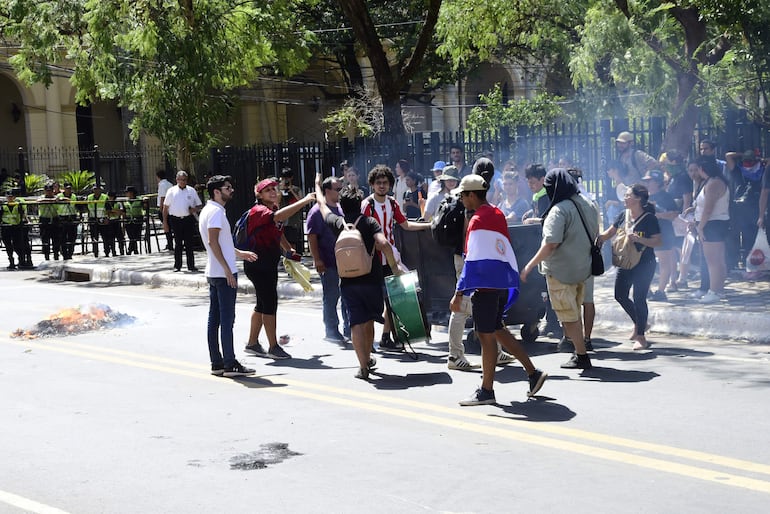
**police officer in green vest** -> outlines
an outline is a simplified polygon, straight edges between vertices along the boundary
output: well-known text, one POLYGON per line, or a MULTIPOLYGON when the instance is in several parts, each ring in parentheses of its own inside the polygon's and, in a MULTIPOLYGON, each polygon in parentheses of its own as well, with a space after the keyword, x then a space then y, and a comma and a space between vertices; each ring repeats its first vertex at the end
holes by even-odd
POLYGON ((98 247, 98 240, 102 237, 105 253, 109 257, 106 236, 110 228, 105 207, 107 196, 103 193, 100 184, 93 185, 93 192, 86 197, 87 206, 89 230, 92 242, 92 249, 95 257, 99 256, 98 247))
POLYGON ((19 268, 31 268, 32 264, 27 237, 27 232, 25 224, 27 223, 26 206, 24 200, 16 197, 21 193, 18 188, 13 188, 6 196, 6 201, 0 204, 0 231, 3 243, 7 252, 9 263, 8 270, 18 269, 14 259, 14 251, 18 257, 19 263, 19 268))
POLYGON ((38 210, 40 234, 42 244, 42 248, 45 260, 50 260, 51 249, 53 252, 55 261, 59 259, 60 249, 60 233, 57 200, 55 196, 53 182, 47 182, 44 186, 44 195, 38 199, 38 210))
POLYGON ((105 246, 109 248, 109 252, 105 249, 105 253, 110 253, 116 256, 115 245, 115 241, 117 241, 121 256, 125 254, 125 238, 123 230, 122 221, 124 211, 122 202, 117 201, 117 194, 114 190, 107 193, 108 200, 105 204, 105 209, 107 213, 108 223, 108 229, 105 238, 105 246))
POLYGON ((77 196, 72 191, 72 184, 68 182, 64 182, 64 190, 57 195, 58 202, 57 207, 59 216, 61 249, 63 259, 68 260, 72 258, 74 251, 75 243, 77 235, 77 227, 79 223, 79 214, 76 207, 77 196))
POLYGON ((127 254, 138 254, 138 248, 141 237, 143 218, 143 206, 144 200, 137 197, 137 189, 133 186, 127 186, 125 190, 127 200, 123 202, 125 215, 125 229, 129 240, 127 254))

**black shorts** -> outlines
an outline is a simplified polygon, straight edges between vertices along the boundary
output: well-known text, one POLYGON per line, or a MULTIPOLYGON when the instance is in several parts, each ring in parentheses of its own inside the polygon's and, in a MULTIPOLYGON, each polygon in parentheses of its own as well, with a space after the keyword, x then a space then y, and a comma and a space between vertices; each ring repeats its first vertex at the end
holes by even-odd
POLYGON ((494 333, 496 330, 504 328, 503 319, 504 309, 508 296, 508 290, 498 290, 480 291, 476 290, 471 297, 472 307, 472 312, 475 330, 480 333, 494 333))
POLYGON ((705 242, 722 242, 726 241, 729 230, 729 220, 713 220, 706 223, 703 230, 703 234, 705 242))
POLYGON ((277 289, 278 278, 277 269, 267 270, 256 268, 251 262, 244 262, 244 269, 245 273, 254 286, 256 295, 256 301, 255 312, 268 315, 275 315, 277 311, 278 300, 277 289))
POLYGON ((345 284, 341 286, 340 290, 342 298, 349 310, 349 321, 351 326, 362 324, 371 321, 376 321, 380 323, 384 321, 382 315, 384 307, 384 303, 382 285, 378 284, 371 284, 361 283, 359 284, 345 284))

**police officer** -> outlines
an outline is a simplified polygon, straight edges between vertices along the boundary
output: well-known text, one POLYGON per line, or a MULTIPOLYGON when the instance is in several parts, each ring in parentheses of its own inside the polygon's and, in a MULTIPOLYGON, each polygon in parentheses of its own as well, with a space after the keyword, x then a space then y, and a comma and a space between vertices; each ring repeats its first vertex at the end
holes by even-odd
POLYGON ((93 192, 86 197, 87 206, 89 229, 91 235, 92 245, 92 249, 95 257, 98 257, 98 242, 101 236, 103 242, 105 253, 108 256, 106 236, 109 228, 105 205, 108 197, 103 193, 100 184, 93 185, 93 192))
POLYGON ((32 267, 31 260, 28 249, 28 241, 26 241, 27 228, 23 225, 27 223, 26 208, 24 200, 16 197, 21 191, 17 188, 13 188, 6 196, 6 201, 0 205, 0 229, 2 240, 8 256, 9 263, 8 270, 13 270, 17 268, 13 255, 15 251, 19 259, 19 268, 23 268, 32 267))
MULTIPOLYGON (((108 221, 108 228, 106 231, 105 244, 109 249, 109 254, 116 255, 115 246, 117 240, 120 255, 125 255, 125 240, 122 223, 124 211, 122 202, 117 201, 117 194, 114 190, 107 193, 108 200, 105 205, 108 221)), ((108 253, 106 249, 104 253, 108 253)))
POLYGON ((79 221, 79 215, 75 204, 77 197, 72 191, 72 184, 68 182, 64 182, 64 190, 57 195, 57 205, 60 228, 61 254, 64 260, 68 260, 72 259, 77 235, 77 228, 79 221))
POLYGON ((137 189, 133 186, 127 186, 125 190, 127 200, 123 202, 125 219, 125 230, 129 239, 127 254, 138 254, 138 246, 141 239, 143 216, 143 206, 144 200, 137 198, 137 189))
POLYGON ((44 185, 44 196, 38 199, 38 210, 42 248, 45 260, 50 260, 51 249, 53 250, 54 260, 58 260, 60 252, 60 234, 57 199, 54 194, 54 186, 53 182, 49 182, 44 185))

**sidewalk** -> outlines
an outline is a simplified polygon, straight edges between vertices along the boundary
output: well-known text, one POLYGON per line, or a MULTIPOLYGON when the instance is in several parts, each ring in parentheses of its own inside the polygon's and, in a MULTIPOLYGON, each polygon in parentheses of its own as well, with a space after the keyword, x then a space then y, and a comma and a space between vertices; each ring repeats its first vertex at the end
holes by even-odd
MULTIPOLYGON (((687 297, 691 289, 668 293, 668 302, 649 302, 651 333, 650 338, 654 341, 656 334, 696 335, 720 339, 735 339, 761 343, 770 343, 770 278, 767 274, 755 281, 746 280, 734 272, 728 280, 725 299, 717 304, 704 305, 687 297)), ((43 261, 39 254, 32 255, 38 272, 58 280, 75 280, 105 283, 143 285, 150 287, 185 287, 204 291, 208 287, 203 273, 173 272, 173 256, 168 251, 149 254, 98 258, 90 256, 77 256, 71 261, 43 261)), ((597 277, 595 285, 596 327, 599 331, 603 328, 631 330, 630 320, 614 299, 614 269, 601 277, 597 277)), ((305 298, 321 307, 321 285, 317 274, 311 274, 314 291, 307 293, 281 270, 279 274, 278 294, 283 298, 305 298)), ((251 284, 240 272, 239 292, 254 294, 251 284)), ((6 271, 7 259, 3 251, 0 261, 0 277, 19 271, 6 271)), ((197 252, 196 262, 202 271, 206 258, 205 253, 197 252)), ((303 263, 310 268, 311 261, 306 258, 303 263)))

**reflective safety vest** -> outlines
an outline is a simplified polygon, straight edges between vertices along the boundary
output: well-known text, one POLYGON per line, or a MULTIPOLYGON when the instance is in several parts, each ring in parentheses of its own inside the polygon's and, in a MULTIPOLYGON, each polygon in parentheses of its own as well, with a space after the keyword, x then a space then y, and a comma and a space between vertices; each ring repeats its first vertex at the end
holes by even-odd
POLYGON ((13 202, 5 203, 0 206, 2 210, 1 220, 3 225, 20 225, 23 217, 22 214, 26 212, 25 203, 23 199, 18 199, 13 202))
MULTIPOLYGON (((72 202, 77 201, 77 196, 73 193, 69 198, 70 202, 64 202, 57 204, 57 208, 59 216, 66 217, 74 216, 77 214, 76 207, 72 202)), ((59 193, 56 198, 60 200, 66 200, 67 196, 63 193, 59 193)))
POLYGON ((142 206, 143 202, 141 199, 134 199, 123 202, 125 210, 126 217, 130 219, 141 219, 143 215, 143 210, 142 206))
POLYGON ((58 204, 48 202, 56 199, 52 197, 53 198, 40 197, 38 205, 38 214, 40 218, 44 218, 48 219, 53 218, 58 218, 58 204))
POLYGON ((108 219, 113 220, 118 220, 121 218, 121 214, 119 211, 123 210, 123 206, 121 202, 115 201, 108 201, 106 202, 105 209, 107 212, 108 219))
POLYGON ((88 206, 88 212, 89 218, 96 219, 102 219, 106 217, 105 204, 107 200, 107 194, 102 193, 98 199, 96 199, 93 193, 92 193, 87 196, 88 206))

